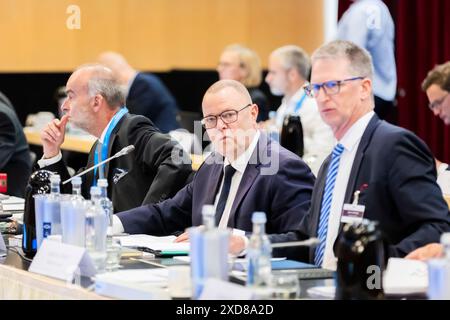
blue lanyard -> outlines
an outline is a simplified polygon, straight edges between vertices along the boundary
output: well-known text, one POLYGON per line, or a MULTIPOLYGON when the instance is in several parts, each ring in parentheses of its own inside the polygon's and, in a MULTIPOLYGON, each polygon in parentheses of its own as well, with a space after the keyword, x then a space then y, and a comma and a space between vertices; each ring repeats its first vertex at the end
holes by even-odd
MULTIPOLYGON (((96 165, 107 158, 108 151, 108 147, 111 134, 117 124, 126 113, 128 113, 128 109, 126 107, 122 107, 114 116, 112 119, 110 124, 107 130, 103 141, 101 154, 101 158, 99 161, 98 151, 99 147, 96 147, 94 157, 94 164, 96 165)), ((96 186, 96 182, 97 170, 99 168, 95 168, 94 171, 93 186, 96 186)), ((102 171, 103 169, 103 164, 101 167, 102 171)))
POLYGON ((306 99, 306 92, 303 92, 303 94, 301 98, 297 103, 295 107, 294 112, 295 114, 298 113, 298 112, 301 108, 305 99, 306 99))

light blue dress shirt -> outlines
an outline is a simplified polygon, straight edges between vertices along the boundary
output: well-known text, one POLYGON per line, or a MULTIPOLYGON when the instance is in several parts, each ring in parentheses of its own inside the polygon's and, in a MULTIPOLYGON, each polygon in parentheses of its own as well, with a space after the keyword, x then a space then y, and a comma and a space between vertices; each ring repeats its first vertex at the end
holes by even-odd
POLYGON ((396 66, 394 52, 394 40, 395 30, 393 20, 387 7, 381 0, 356 0, 344 14, 340 20, 338 26, 337 38, 341 40, 348 40, 353 42, 369 51, 372 56, 374 68, 373 90, 375 95, 387 101, 393 101, 395 97, 397 82, 396 66))

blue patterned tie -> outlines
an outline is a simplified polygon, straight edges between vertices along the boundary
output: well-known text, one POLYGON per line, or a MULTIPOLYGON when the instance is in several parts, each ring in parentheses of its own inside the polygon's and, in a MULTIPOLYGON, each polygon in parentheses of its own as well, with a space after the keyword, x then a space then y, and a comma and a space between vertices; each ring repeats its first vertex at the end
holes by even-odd
POLYGON ((324 191, 322 199, 321 209, 319 221, 318 232, 318 237, 320 241, 319 245, 316 249, 314 261, 315 265, 321 266, 323 261, 326 243, 327 234, 328 228, 328 222, 331 206, 333 196, 333 192, 335 184, 339 166, 340 158, 344 149, 343 144, 337 144, 333 150, 331 162, 328 169, 324 191))

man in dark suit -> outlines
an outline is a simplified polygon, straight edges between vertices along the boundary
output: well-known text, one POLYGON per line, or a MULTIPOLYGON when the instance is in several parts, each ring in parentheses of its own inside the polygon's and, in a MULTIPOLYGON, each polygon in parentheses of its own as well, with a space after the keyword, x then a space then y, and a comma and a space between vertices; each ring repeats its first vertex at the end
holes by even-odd
MULTIPOLYGON (((230 247, 231 253, 240 253, 246 247, 247 239, 244 234, 252 231, 251 215, 255 211, 264 211, 268 218, 266 229, 272 241, 290 240, 279 234, 292 232, 297 229, 302 218, 309 208, 314 177, 305 163, 297 156, 283 148, 258 131, 256 121, 259 108, 253 103, 247 90, 240 82, 233 80, 221 80, 212 85, 204 95, 202 106, 204 117, 202 122, 213 144, 215 151, 201 166, 192 181, 172 198, 158 204, 144 206, 117 214, 114 223, 115 232, 144 233, 162 236, 185 230, 185 228, 203 224, 201 215, 203 204, 213 204, 216 210, 216 222, 220 228, 234 228, 230 247)), ((183 234, 176 241, 186 240, 187 235, 183 234)))
POLYGON ((178 129, 180 126, 176 119, 178 111, 178 107, 175 99, 166 86, 162 83, 160 79, 153 74, 138 72, 130 66, 124 57, 114 52, 104 52, 99 57, 99 62, 112 70, 115 76, 123 85, 127 87, 126 104, 131 113, 145 116, 152 121, 161 132, 166 133, 172 130, 178 129))
MULTIPOLYGON (((124 99, 122 90, 113 75, 110 69, 100 65, 88 65, 77 69, 68 80, 66 88, 67 98, 61 108, 65 114, 60 120, 56 119, 48 124, 41 134, 44 156, 38 163, 41 168, 59 172, 63 181, 69 177, 66 167, 61 158, 60 147, 64 140, 65 128, 68 121, 100 139, 92 147, 87 165, 89 167, 113 155, 128 145, 134 145, 136 149, 132 153, 115 159, 97 170, 88 172, 83 178, 82 192, 85 197, 89 197, 89 189, 96 181, 98 177, 107 177, 109 183, 108 194, 113 203, 115 211, 123 211, 147 203, 156 203, 171 197, 184 186, 191 172, 191 165, 189 156, 185 154, 179 145, 171 140, 170 136, 160 133, 146 117, 129 114, 127 109, 122 107, 124 99)), ((70 186, 66 185, 63 191, 70 192, 70 186)))
POLYGON ((343 205, 356 202, 365 206, 363 217, 370 220, 377 220, 389 243, 387 256, 403 257, 418 247, 438 240, 441 234, 449 229, 449 212, 436 181, 436 172, 433 158, 427 146, 411 132, 379 120, 373 111, 374 103, 372 88, 373 71, 371 58, 367 51, 348 41, 333 41, 317 49, 312 58, 312 70, 311 83, 305 88, 310 95, 316 98, 322 118, 331 127, 338 142, 331 155, 325 161, 318 175, 312 198, 311 210, 302 222, 300 230, 303 235, 319 238, 320 242, 317 248, 310 251, 310 260, 318 265, 332 269, 337 268, 333 248, 336 238, 342 227, 342 218, 349 218, 343 212, 343 205))
POLYGON ((28 145, 21 125, 18 119, 13 106, 9 100, 4 94, 0 92, 0 173, 7 173, 7 193, 14 196, 23 197, 26 185, 31 172, 31 160, 28 145))

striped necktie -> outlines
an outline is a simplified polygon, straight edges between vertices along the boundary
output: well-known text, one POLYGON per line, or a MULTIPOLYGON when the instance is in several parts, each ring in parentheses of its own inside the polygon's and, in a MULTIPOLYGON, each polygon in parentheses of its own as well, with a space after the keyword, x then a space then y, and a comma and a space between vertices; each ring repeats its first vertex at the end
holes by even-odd
POLYGON ((343 144, 337 144, 333 149, 331 162, 328 169, 321 207, 318 230, 318 236, 320 243, 316 249, 314 261, 315 265, 320 266, 322 265, 323 261, 326 243, 328 227, 328 223, 335 184, 339 166, 340 158, 344 149, 343 144))

